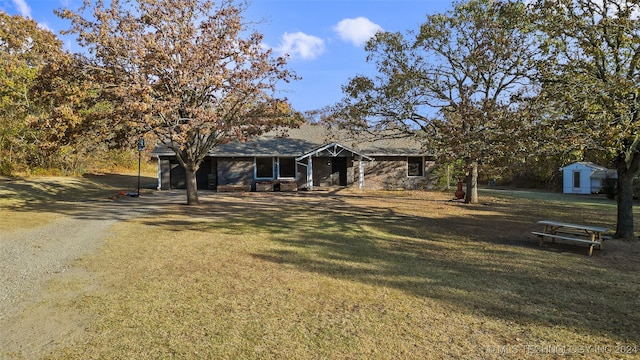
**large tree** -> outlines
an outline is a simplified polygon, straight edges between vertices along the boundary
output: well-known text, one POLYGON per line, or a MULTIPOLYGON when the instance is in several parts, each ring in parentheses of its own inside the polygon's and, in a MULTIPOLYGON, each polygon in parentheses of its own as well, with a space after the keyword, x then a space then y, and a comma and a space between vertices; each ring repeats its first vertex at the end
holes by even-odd
POLYGON ((62 42, 50 31, 40 28, 35 21, 16 15, 12 16, 0 11, 0 167, 0 172, 9 172, 13 167, 32 163, 39 153, 37 129, 29 126, 29 119, 36 109, 34 99, 30 91, 44 66, 58 62, 67 55, 62 49, 62 42))
POLYGON ((285 100, 275 98, 276 83, 293 79, 295 75, 285 68, 286 58, 272 56, 271 50, 262 46, 262 35, 250 29, 242 16, 246 5, 227 0, 216 2, 212 0, 113 0, 109 2, 85 0, 83 6, 75 12, 67 9, 57 12, 61 17, 71 20, 72 26, 69 32, 77 34, 80 45, 87 47, 95 69, 102 71, 103 97, 112 101, 115 122, 130 122, 141 132, 152 131, 164 145, 174 151, 179 162, 186 172, 187 204, 198 204, 196 173, 204 157, 215 146, 236 139, 242 140, 269 130, 277 125, 285 125, 294 121, 293 113, 285 100))
POLYGON ((640 167, 640 62, 640 6, 638 1, 616 0, 541 0, 534 5, 541 33, 545 35, 542 47, 545 56, 539 64, 543 86, 542 101, 548 104, 545 119, 547 125, 552 128, 556 143, 560 143, 569 151, 591 152, 609 158, 617 170, 617 237, 629 239, 634 238, 633 211, 633 180, 640 167))
POLYGON ((381 32, 366 44, 367 60, 376 63, 378 74, 374 77, 356 76, 343 89, 347 97, 337 106, 337 114, 352 127, 376 127, 396 130, 399 135, 421 136, 426 146, 442 157, 463 160, 468 171, 466 202, 477 203, 477 188, 478 166, 518 150, 523 144, 515 141, 517 132, 525 129, 521 122, 526 118, 513 116, 517 109, 512 99, 527 86, 531 70, 530 61, 535 48, 528 27, 526 6, 521 2, 490 0, 471 0, 455 3, 452 10, 442 14, 429 15, 417 34, 410 32, 407 39, 399 33, 381 32))
POLYGON ((127 123, 114 124, 110 121, 114 112, 110 102, 100 98, 100 85, 93 77, 94 72, 103 73, 100 69, 93 69, 83 56, 77 54, 60 57, 57 61, 49 63, 42 67, 34 81, 29 93, 33 99, 34 109, 28 119, 28 125, 38 131, 37 143, 40 157, 52 167, 58 167, 67 172, 75 172, 86 163, 87 159, 96 158, 92 155, 108 149, 129 149, 137 139, 131 137, 132 130, 127 123))

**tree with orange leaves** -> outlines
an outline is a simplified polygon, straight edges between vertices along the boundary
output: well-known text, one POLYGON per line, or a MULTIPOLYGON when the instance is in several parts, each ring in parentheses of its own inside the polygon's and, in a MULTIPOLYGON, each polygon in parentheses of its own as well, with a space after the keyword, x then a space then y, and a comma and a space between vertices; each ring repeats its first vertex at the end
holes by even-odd
POLYGON ((250 29, 241 15, 247 6, 243 3, 237 4, 232 0, 215 1, 211 0, 113 0, 109 2, 84 0, 83 6, 75 12, 67 9, 57 11, 58 15, 71 21, 72 26, 67 33, 77 34, 79 44, 87 48, 96 80, 100 78, 102 96, 113 104, 113 121, 133 123, 140 133, 153 132, 162 144, 174 151, 178 161, 186 171, 187 203, 191 205, 198 204, 196 172, 207 153, 216 146, 236 139, 242 141, 278 126, 294 125, 299 120, 286 101, 275 97, 276 85, 282 81, 296 80, 296 75, 286 68, 286 58, 273 56, 272 51, 262 46, 262 35, 250 29))

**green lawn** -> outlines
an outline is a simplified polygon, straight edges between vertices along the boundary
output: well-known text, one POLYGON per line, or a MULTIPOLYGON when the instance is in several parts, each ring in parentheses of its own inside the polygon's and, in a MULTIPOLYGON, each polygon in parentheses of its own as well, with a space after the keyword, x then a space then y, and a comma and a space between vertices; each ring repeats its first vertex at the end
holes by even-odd
POLYGON ((57 304, 91 317, 85 336, 77 344, 56 350, 50 358, 213 359, 303 359, 332 358, 383 359, 540 358, 541 354, 581 356, 587 358, 632 358, 640 345, 640 244, 612 240, 588 258, 586 248, 578 245, 551 245, 540 249, 530 231, 539 229, 534 222, 543 218, 583 222, 615 228, 615 203, 589 198, 568 201, 561 195, 539 197, 496 191, 481 193, 481 205, 468 205, 446 201, 452 194, 421 192, 341 192, 336 193, 262 194, 205 194, 199 207, 172 205, 138 220, 119 224, 99 254, 80 260, 76 265, 96 275, 91 280, 68 277, 51 287, 53 291, 85 287, 80 296, 57 304))

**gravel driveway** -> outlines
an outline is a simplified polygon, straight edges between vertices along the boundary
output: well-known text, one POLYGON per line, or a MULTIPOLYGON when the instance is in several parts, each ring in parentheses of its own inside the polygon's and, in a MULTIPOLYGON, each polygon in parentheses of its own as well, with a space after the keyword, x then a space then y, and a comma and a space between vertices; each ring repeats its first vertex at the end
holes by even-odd
MULTIPOLYGON (((152 212, 159 206, 184 202, 184 193, 165 192, 152 194, 138 198, 124 198, 114 201, 92 201, 77 203, 70 203, 68 207, 61 206, 61 216, 54 221, 41 226, 4 233, 0 233, 0 359, 29 359, 42 357, 52 348, 73 340, 74 336, 82 333, 87 320, 80 315, 56 305, 58 299, 51 299, 47 288, 53 281, 63 279, 71 273, 81 271, 73 268, 74 261, 96 252, 108 237, 111 229, 117 223, 152 212)), ((86 277, 92 274, 79 274, 86 277)))

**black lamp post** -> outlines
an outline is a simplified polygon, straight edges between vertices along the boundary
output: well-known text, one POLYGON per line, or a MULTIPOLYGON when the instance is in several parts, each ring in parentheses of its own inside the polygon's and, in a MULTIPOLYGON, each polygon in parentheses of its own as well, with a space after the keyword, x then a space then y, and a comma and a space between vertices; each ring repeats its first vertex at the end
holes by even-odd
POLYGON ((144 140, 145 139, 141 138, 138 141, 137 145, 138 155, 139 153, 138 160, 138 174, 137 193, 138 198, 140 195, 140 186, 141 166, 141 152, 144 150, 145 146, 144 140))

